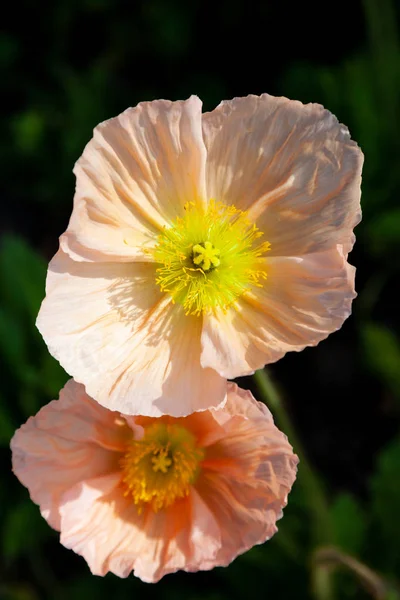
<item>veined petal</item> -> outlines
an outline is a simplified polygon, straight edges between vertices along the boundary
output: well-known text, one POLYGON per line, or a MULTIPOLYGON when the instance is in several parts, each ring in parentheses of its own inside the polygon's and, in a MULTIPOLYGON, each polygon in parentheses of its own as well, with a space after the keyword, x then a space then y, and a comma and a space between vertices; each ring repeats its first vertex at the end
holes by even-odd
POLYGON ((225 397, 225 377, 238 377, 279 358, 286 352, 315 344, 339 327, 350 312, 354 273, 345 261, 354 241, 352 230, 359 220, 361 152, 337 119, 321 107, 264 95, 230 100, 202 118, 200 101, 195 96, 184 102, 157 101, 144 103, 99 126, 76 166, 77 190, 69 229, 61 238, 61 250, 50 266, 46 296, 37 323, 52 353, 101 405, 129 414, 186 416, 191 412, 222 405, 225 397))
POLYGON ((208 196, 248 211, 249 217, 265 235, 265 239, 271 243, 270 256, 292 256, 325 250, 336 244, 344 244, 347 253, 355 242, 352 230, 361 218, 360 203, 360 189, 363 155, 355 142, 351 141, 347 128, 338 122, 335 116, 318 104, 306 104, 265 94, 222 102, 213 112, 203 115, 203 128, 207 154, 206 182, 208 196))
POLYGON ((130 498, 123 495, 119 486, 118 474, 85 481, 70 489, 63 497, 60 509, 62 517, 61 543, 84 557, 93 574, 103 576, 110 571, 122 578, 129 576, 132 572, 146 582, 153 583, 161 579, 165 575, 183 568, 187 571, 201 569, 202 561, 212 561, 221 545, 219 531, 215 519, 207 506, 194 489, 188 499, 180 500, 171 508, 155 513, 150 509, 146 509, 140 514, 130 498))
POLYGON ((61 248, 76 260, 99 261, 115 260, 119 261, 150 260, 150 254, 145 251, 154 245, 158 232, 182 213, 184 204, 188 202, 205 202, 205 167, 206 153, 201 130, 201 101, 193 95, 188 101, 171 102, 163 100, 140 103, 137 107, 128 109, 117 117, 104 122, 95 128, 93 138, 86 147, 74 170, 77 180, 73 211, 67 231, 61 238, 61 248))
MULTIPOLYGON (((263 405, 255 400, 250 392, 241 389, 234 384, 229 384, 227 402, 222 412, 211 411, 224 429, 225 435, 212 446, 208 447, 206 459, 202 464, 203 472, 196 485, 197 490, 214 516, 220 528, 221 546, 213 564, 227 565, 238 555, 270 538, 277 531, 276 522, 282 515, 282 510, 286 504, 288 494, 295 480, 298 460, 286 438, 275 426, 269 410, 263 405)), ((202 568, 207 568, 205 563, 202 568)))
POLYGON ((48 522, 61 532, 60 542, 85 558, 93 574, 102 575, 111 572, 120 577, 126 577, 132 572, 146 582, 156 582, 166 574, 179 570, 196 571, 226 565, 251 546, 263 542, 276 531, 275 521, 280 518, 296 473, 297 458, 286 438, 275 426, 267 408, 234 384, 228 384, 228 398, 224 408, 196 413, 184 418, 129 417, 106 410, 85 394, 83 386, 70 381, 59 400, 50 403, 18 430, 12 441, 14 473, 28 488, 48 522))
POLYGON ((351 311, 351 301, 355 297, 354 284, 355 269, 345 261, 342 250, 340 246, 332 250, 296 258, 271 257, 266 259, 268 276, 264 287, 255 289, 241 298, 235 307, 225 313, 221 311, 205 316, 202 335, 202 366, 212 366, 224 377, 231 378, 251 373, 269 363, 276 361, 288 351, 294 350, 298 351, 317 344, 335 330, 339 329, 351 311))
POLYGON ((47 294, 38 316, 37 325, 48 345, 51 352, 76 380, 85 384, 86 392, 107 408, 129 414, 184 416, 196 410, 202 410, 222 403, 226 395, 226 382, 212 369, 202 368, 200 362, 201 319, 185 316, 183 309, 160 291, 155 284, 155 266, 149 263, 98 263, 76 262, 60 250, 50 264, 47 283, 47 294))
POLYGON ((29 488, 32 500, 40 505, 42 514, 53 528, 60 530, 59 504, 61 496, 65 491, 83 479, 112 472, 118 467, 118 460, 126 445, 126 439, 130 434, 130 430, 118 413, 106 411, 96 403, 88 399, 83 386, 70 379, 60 394, 60 400, 54 401, 39 411, 36 417, 31 417, 15 434, 11 442, 13 457, 13 470, 23 484, 29 488))

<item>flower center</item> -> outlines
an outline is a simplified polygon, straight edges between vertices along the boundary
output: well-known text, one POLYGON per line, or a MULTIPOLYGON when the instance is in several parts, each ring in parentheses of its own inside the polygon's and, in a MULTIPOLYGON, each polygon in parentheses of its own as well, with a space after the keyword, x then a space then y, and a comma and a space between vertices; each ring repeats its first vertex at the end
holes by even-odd
POLYGON ((202 244, 197 244, 193 246, 192 250, 193 256, 192 260, 195 266, 200 266, 203 271, 209 271, 213 267, 218 267, 220 264, 220 260, 218 257, 220 253, 219 249, 215 248, 211 242, 207 241, 202 244))
POLYGON ((138 506, 140 512, 147 503, 156 512, 173 504, 176 499, 187 496, 191 486, 195 481, 199 473, 200 463, 204 456, 203 450, 197 447, 195 437, 185 428, 179 425, 162 422, 157 422, 145 428, 145 432, 142 440, 133 440, 121 461, 122 473, 122 481, 125 488, 125 496, 131 495, 134 503, 138 506))
POLYGON ((186 314, 201 315, 219 308, 226 310, 235 303, 240 296, 253 286, 261 287, 267 277, 264 255, 270 248, 269 242, 260 242, 259 238, 264 234, 247 217, 247 213, 230 206, 210 201, 207 209, 191 204, 185 205, 185 214, 159 236, 157 245, 154 251, 154 259, 158 264, 156 281, 162 291, 169 293, 173 301, 183 305, 186 314))

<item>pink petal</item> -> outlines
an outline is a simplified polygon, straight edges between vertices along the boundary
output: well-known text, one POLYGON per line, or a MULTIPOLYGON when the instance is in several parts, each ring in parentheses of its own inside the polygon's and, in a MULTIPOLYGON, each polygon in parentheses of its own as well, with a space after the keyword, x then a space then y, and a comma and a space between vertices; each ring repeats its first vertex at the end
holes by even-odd
POLYGON ((360 189, 363 155, 355 143, 351 140, 347 129, 328 111, 315 104, 304 105, 299 102, 264 94, 222 102, 213 112, 203 115, 203 131, 208 154, 206 176, 208 196, 249 211, 249 216, 265 234, 263 238, 271 243, 271 256, 291 256, 325 250, 336 244, 343 244, 348 253, 354 241, 352 231, 360 219, 360 189))
POLYGON ((129 414, 184 416, 196 410, 202 410, 223 403, 226 393, 226 382, 212 369, 202 369, 200 362, 201 319, 185 315, 181 306, 173 305, 169 297, 161 293, 155 283, 155 266, 148 263, 90 263, 73 261, 61 249, 50 263, 47 282, 47 294, 38 316, 37 325, 49 347, 50 351, 76 380, 85 384, 88 394, 107 408, 129 414))
POLYGON ((351 312, 351 303, 356 294, 354 290, 354 268, 347 263, 340 248, 295 258, 273 257, 266 259, 268 278, 263 288, 256 288, 238 301, 236 310, 232 308, 224 314, 222 311, 204 318, 202 341, 203 350, 201 359, 203 367, 212 366, 224 377, 231 378, 251 373, 269 363, 276 361, 288 351, 298 351, 317 344, 335 330, 339 329, 351 312))
MULTIPOLYGON (((232 417, 238 417, 255 422, 260 421, 265 428, 269 422, 272 426, 274 422, 271 413, 267 406, 261 402, 257 401, 249 390, 243 389, 233 382, 228 382, 227 387, 227 400, 223 410, 211 410, 210 412, 218 423, 226 428, 226 424, 231 422, 232 417)), ((281 435, 278 429, 274 426, 272 429, 281 435)))
POLYGON ((29 419, 15 434, 11 442, 13 457, 13 470, 22 483, 29 488, 32 500, 40 506, 42 514, 53 528, 60 529, 59 503, 61 495, 69 488, 83 479, 116 470, 118 463, 118 458, 126 446, 126 436, 129 432, 118 414, 104 410, 86 395, 83 386, 70 380, 60 394, 60 399, 50 403, 40 410, 36 416, 29 419))
POLYGON ((140 514, 130 498, 123 495, 117 474, 86 481, 73 487, 64 495, 60 509, 62 530, 61 543, 84 557, 94 575, 104 575, 110 571, 120 577, 127 577, 132 572, 146 582, 156 582, 167 574, 181 569, 188 570, 199 570, 202 562, 212 560, 220 548, 219 530, 214 518, 205 504, 194 490, 187 500, 176 501, 173 506, 157 513, 145 508, 140 514))
POLYGON ((94 575, 102 575, 110 571, 120 577, 126 577, 132 572, 146 582, 156 582, 166 574, 180 570, 197 571, 227 564, 246 549, 267 539, 276 531, 275 521, 280 517, 295 476, 297 460, 286 438, 275 426, 267 408, 254 400, 250 394, 229 383, 226 408, 191 415, 186 418, 163 417, 163 422, 174 423, 185 428, 194 435, 204 452, 204 457, 199 466, 199 473, 186 498, 178 499, 171 505, 155 513, 149 504, 138 509, 123 482, 123 466, 121 459, 133 438, 158 420, 146 417, 124 417, 103 408, 86 396, 81 385, 69 382, 59 401, 51 402, 17 432, 12 441, 14 471, 31 493, 32 499, 39 504, 43 515, 51 525, 61 531, 60 542, 84 557, 94 575))
POLYGON ((276 522, 282 515, 282 510, 287 501, 287 496, 295 480, 298 460, 286 438, 276 427, 267 408, 253 399, 252 394, 230 384, 227 402, 223 411, 213 411, 215 418, 221 417, 226 435, 207 450, 206 460, 202 462, 202 473, 196 485, 197 490, 211 511, 219 525, 221 536, 221 547, 214 560, 202 565, 203 569, 218 565, 223 566, 227 565, 237 556, 256 544, 262 543, 269 538, 277 531, 276 522))
POLYGON ((74 208, 67 231, 61 239, 61 248, 76 260, 103 261, 111 260, 126 261, 151 259, 144 248, 154 245, 157 233, 183 211, 183 205, 189 201, 204 201, 204 175, 206 155, 201 128, 201 101, 193 95, 189 100, 176 102, 162 100, 140 103, 137 107, 128 109, 117 117, 104 122, 95 128, 93 138, 86 147, 74 170, 77 180, 74 208))

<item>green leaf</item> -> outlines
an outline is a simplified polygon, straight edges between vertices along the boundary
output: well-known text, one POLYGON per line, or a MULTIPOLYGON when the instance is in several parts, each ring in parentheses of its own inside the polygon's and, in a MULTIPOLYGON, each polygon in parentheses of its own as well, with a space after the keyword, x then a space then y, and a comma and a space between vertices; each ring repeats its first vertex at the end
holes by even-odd
POLYGON ((2 537, 4 558, 11 562, 20 556, 29 552, 36 551, 41 542, 51 533, 51 530, 42 517, 37 506, 30 502, 26 501, 19 504, 12 508, 9 512, 5 520, 3 533, 2 537))
POLYGON ((367 234, 372 252, 379 255, 385 254, 390 251, 400 246, 400 208, 393 208, 375 216, 373 220, 369 224, 367 228, 367 234))
POLYGON ((0 297, 7 312, 30 322, 33 326, 42 300, 45 292, 46 263, 25 241, 18 237, 11 235, 5 235, 2 240, 0 251, 0 279, 3 283, 0 297))
POLYGON ((400 503, 400 479, 399 475, 400 463, 400 438, 398 437, 385 448, 378 457, 376 473, 371 480, 372 503, 371 510, 374 521, 373 529, 377 538, 377 555, 385 572, 400 572, 400 555, 399 551, 400 529, 399 511, 400 503))
POLYGON ((46 350, 43 355, 39 372, 40 382, 40 390, 42 391, 43 397, 52 398, 57 398, 60 391, 64 386, 69 377, 68 375, 57 361, 57 360, 50 355, 46 350))
POLYGON ((20 320, 13 315, 0 308, 0 356, 9 369, 19 375, 21 374, 21 371, 28 362, 26 349, 27 339, 27 332, 20 320))
POLYGON ((11 124, 15 144, 22 154, 30 154, 36 151, 42 140, 45 128, 45 123, 44 116, 36 109, 30 109, 15 117, 11 124))
POLYGON ((11 438, 13 435, 16 428, 10 413, 3 398, 0 395, 0 446, 8 446, 11 438))
POLYGON ((335 538, 335 544, 342 549, 352 554, 359 554, 362 550, 365 541, 367 525, 363 510, 353 496, 347 493, 342 493, 337 496, 331 508, 331 514, 333 530, 335 538))
POLYGON ((393 332, 384 326, 373 323, 369 323, 364 325, 361 331, 361 335, 365 358, 367 365, 389 388, 396 397, 400 399, 400 342, 393 332))
MULTIPOLYGON (((33 385, 26 385, 20 388, 20 392, 18 396, 18 403, 22 413, 26 418, 33 415, 37 413, 40 408, 42 407, 45 402, 45 398, 42 397, 38 394, 36 389, 33 389, 33 385)), ((27 368, 27 376, 30 372, 27 368)))

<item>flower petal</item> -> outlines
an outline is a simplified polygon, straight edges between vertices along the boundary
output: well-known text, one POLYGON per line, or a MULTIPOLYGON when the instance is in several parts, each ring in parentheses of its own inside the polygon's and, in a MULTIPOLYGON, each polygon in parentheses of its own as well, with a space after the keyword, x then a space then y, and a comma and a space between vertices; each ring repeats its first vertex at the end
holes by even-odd
POLYGON ((15 434, 11 442, 13 458, 13 471, 19 479, 30 491, 32 500, 40 506, 42 515, 53 528, 60 530, 59 501, 64 491, 83 479, 112 471, 117 467, 118 458, 125 447, 124 436, 130 432, 126 425, 122 422, 118 414, 106 411, 86 396, 84 387, 70 379, 60 394, 60 399, 50 403, 40 410, 36 416, 29 419, 15 434))
POLYGON ((194 490, 187 499, 178 501, 171 507, 157 513, 146 507, 141 514, 128 496, 124 496, 119 485, 119 478, 117 474, 94 479, 78 484, 64 495, 60 510, 62 521, 61 543, 84 557, 94 575, 104 575, 110 571, 120 577, 127 577, 132 572, 146 582, 156 582, 167 574, 181 569, 188 570, 199 570, 203 562, 212 560, 220 548, 219 530, 214 518, 209 509, 194 490))
POLYGON ((189 201, 204 201, 205 169, 206 152, 202 136, 201 123, 201 101, 193 95, 188 101, 171 102, 163 100, 140 103, 136 108, 130 108, 117 117, 104 122, 95 128, 93 139, 89 142, 74 169, 77 179, 74 208, 67 231, 61 238, 61 248, 76 260, 102 261, 111 260, 129 261, 136 260, 151 260, 145 248, 153 245, 158 232, 167 224, 183 211, 183 206, 189 201))
POLYGON ((201 319, 185 315, 181 306, 172 304, 171 299, 160 292, 155 283, 155 266, 149 263, 91 263, 74 261, 60 250, 49 265, 46 295, 38 317, 37 325, 48 345, 50 351, 77 381, 84 383, 88 394, 107 408, 129 414, 184 416, 194 411, 217 406, 225 400, 227 383, 212 369, 200 367, 200 352, 201 319))
POLYGON ((352 231, 361 218, 360 205, 360 189, 363 155, 355 142, 351 141, 347 128, 338 122, 335 116, 318 104, 306 104, 264 94, 222 102, 213 112, 203 115, 203 131, 208 154, 206 176, 208 196, 249 211, 249 218, 254 221, 271 244, 270 256, 290 256, 325 250, 336 244, 344 244, 347 253, 355 242, 352 231))
POLYGON ((204 451, 196 481, 189 488, 188 495, 155 512, 151 502, 137 506, 127 486, 125 462, 134 435, 140 440, 143 432, 158 420, 146 417, 125 417, 107 410, 87 397, 79 383, 69 382, 59 400, 49 404, 16 433, 12 441, 13 463, 17 475, 28 488, 34 501, 39 503, 43 515, 53 527, 59 530, 61 543, 83 556, 94 574, 101 575, 111 572, 120 577, 126 577, 132 572, 146 582, 156 582, 166 574, 180 570, 197 571, 225 565, 251 546, 262 542, 276 531, 275 521, 280 517, 295 476, 297 460, 286 438, 275 426, 267 408, 234 384, 229 384, 227 407, 177 419, 163 418, 163 423, 174 423, 206 444, 197 447, 204 451))
POLYGON ((225 436, 207 449, 207 455, 202 464, 202 473, 196 485, 197 490, 210 509, 220 527, 221 535, 221 546, 213 565, 209 564, 208 568, 217 565, 226 566, 237 556, 256 544, 262 543, 269 538, 277 531, 276 522, 282 515, 282 510, 287 501, 287 496, 295 480, 298 460, 286 438, 275 426, 271 415, 266 407, 253 399, 251 394, 230 383, 227 402, 223 411, 211 411, 225 428, 225 436))
POLYGON ((223 377, 232 378, 251 373, 269 363, 276 361, 288 351, 298 351, 317 344, 335 330, 339 329, 351 312, 351 301, 355 297, 354 284, 355 269, 346 262, 342 250, 339 246, 334 250, 312 254, 299 258, 288 258, 274 257, 266 259, 268 278, 263 288, 256 288, 238 301, 235 309, 206 316, 203 323, 201 363, 205 367, 212 365, 223 377))

